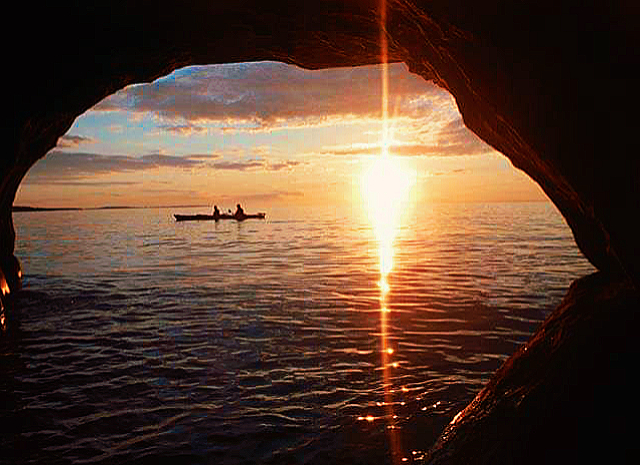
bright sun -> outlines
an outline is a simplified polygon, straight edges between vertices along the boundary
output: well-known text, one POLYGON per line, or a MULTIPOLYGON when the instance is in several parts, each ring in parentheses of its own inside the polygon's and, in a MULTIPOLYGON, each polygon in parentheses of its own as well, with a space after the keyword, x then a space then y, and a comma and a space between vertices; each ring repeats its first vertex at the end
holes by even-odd
POLYGON ((361 182, 363 200, 367 207, 368 217, 373 226, 380 249, 380 270, 382 275, 388 274, 393 265, 393 253, 392 247, 399 223, 411 190, 416 180, 416 174, 415 170, 403 163, 401 159, 388 155, 384 150, 382 155, 375 158, 363 174, 361 182))

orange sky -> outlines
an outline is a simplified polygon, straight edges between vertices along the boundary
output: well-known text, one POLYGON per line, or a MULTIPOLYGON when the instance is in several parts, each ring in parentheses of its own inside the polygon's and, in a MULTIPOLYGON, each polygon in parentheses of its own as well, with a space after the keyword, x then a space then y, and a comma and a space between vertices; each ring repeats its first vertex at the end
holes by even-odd
MULTIPOLYGON (((15 204, 52 207, 122 205, 155 205, 217 204, 231 207, 240 200, 251 210, 264 209, 274 204, 319 205, 361 202, 359 181, 380 151, 381 130, 381 66, 308 71, 278 62, 186 67, 152 83, 130 86, 107 98, 79 118, 54 149, 30 170, 18 193, 15 204)), ((547 199, 537 185, 464 127, 453 98, 445 91, 408 72, 404 64, 389 65, 389 95, 390 153, 416 172, 416 182, 410 196, 417 202, 446 202, 538 201, 547 199)))

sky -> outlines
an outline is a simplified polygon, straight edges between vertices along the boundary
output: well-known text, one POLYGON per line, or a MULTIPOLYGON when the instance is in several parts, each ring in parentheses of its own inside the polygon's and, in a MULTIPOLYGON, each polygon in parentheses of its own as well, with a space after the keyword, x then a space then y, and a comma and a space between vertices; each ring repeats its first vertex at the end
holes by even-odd
MULTIPOLYGON (((110 96, 79 117, 54 148, 28 172, 13 204, 49 207, 219 205, 227 209, 241 201, 248 211, 268 208, 272 205, 353 205, 359 201, 361 175, 381 152, 381 65, 310 71, 276 61, 187 67, 150 83, 131 85, 110 96)), ((389 65, 389 153, 416 174, 411 196, 417 202, 478 202, 547 200, 538 186, 501 155, 465 128, 452 95, 415 75, 402 63, 389 65)))

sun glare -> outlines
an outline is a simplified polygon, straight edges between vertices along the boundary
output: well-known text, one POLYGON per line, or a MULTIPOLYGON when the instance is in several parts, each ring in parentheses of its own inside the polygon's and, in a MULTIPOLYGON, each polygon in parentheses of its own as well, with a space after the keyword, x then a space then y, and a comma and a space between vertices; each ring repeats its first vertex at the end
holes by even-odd
POLYGON ((378 284, 380 288, 380 330, 382 382, 385 387, 384 397, 385 413, 392 457, 392 463, 399 464, 403 460, 400 434, 397 428, 397 417, 393 409, 394 397, 391 382, 392 376, 391 372, 400 366, 396 359, 396 351, 389 343, 389 323, 391 309, 386 305, 391 288, 388 277, 393 267, 393 247, 398 228, 406 210, 410 192, 416 181, 416 171, 405 164, 401 158, 390 156, 386 148, 388 146, 387 131, 383 131, 383 140, 381 154, 373 160, 363 174, 360 186, 369 220, 372 225, 378 244, 380 280, 378 284))
POLYGON ((388 321, 391 316, 391 308, 387 305, 391 288, 388 277, 393 267, 393 245, 401 221, 407 208, 410 193, 416 181, 416 170, 408 166, 406 160, 390 155, 389 150, 392 139, 388 116, 388 71, 386 25, 386 0, 381 0, 380 9, 381 14, 380 21, 381 56, 382 66, 382 108, 381 153, 373 159, 362 175, 360 182, 360 189, 367 214, 374 231, 378 245, 380 280, 378 284, 380 288, 380 331, 382 382, 384 387, 384 405, 392 463, 397 464, 407 461, 402 452, 401 438, 397 425, 397 418, 393 406, 394 401, 391 370, 397 369, 400 365, 396 360, 396 350, 390 345, 388 321))
POLYGON ((379 157, 375 158, 363 175, 361 183, 363 194, 363 200, 365 204, 369 220, 373 226, 376 237, 379 243, 381 275, 385 276, 390 272, 393 265, 393 243, 401 217, 406 208, 410 192, 416 180, 416 172, 399 159, 383 152, 379 157))

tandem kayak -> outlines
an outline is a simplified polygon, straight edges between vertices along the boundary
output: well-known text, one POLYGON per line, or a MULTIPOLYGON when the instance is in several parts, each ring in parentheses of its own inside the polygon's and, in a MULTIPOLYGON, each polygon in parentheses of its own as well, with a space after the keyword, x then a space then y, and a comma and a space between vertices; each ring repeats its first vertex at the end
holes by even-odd
POLYGON ((237 215, 228 214, 212 215, 204 214, 188 215, 174 214, 176 221, 208 221, 212 220, 216 221, 221 220, 230 220, 243 221, 247 219, 264 219, 267 215, 264 213, 258 213, 254 214, 246 214, 235 216, 237 215))

